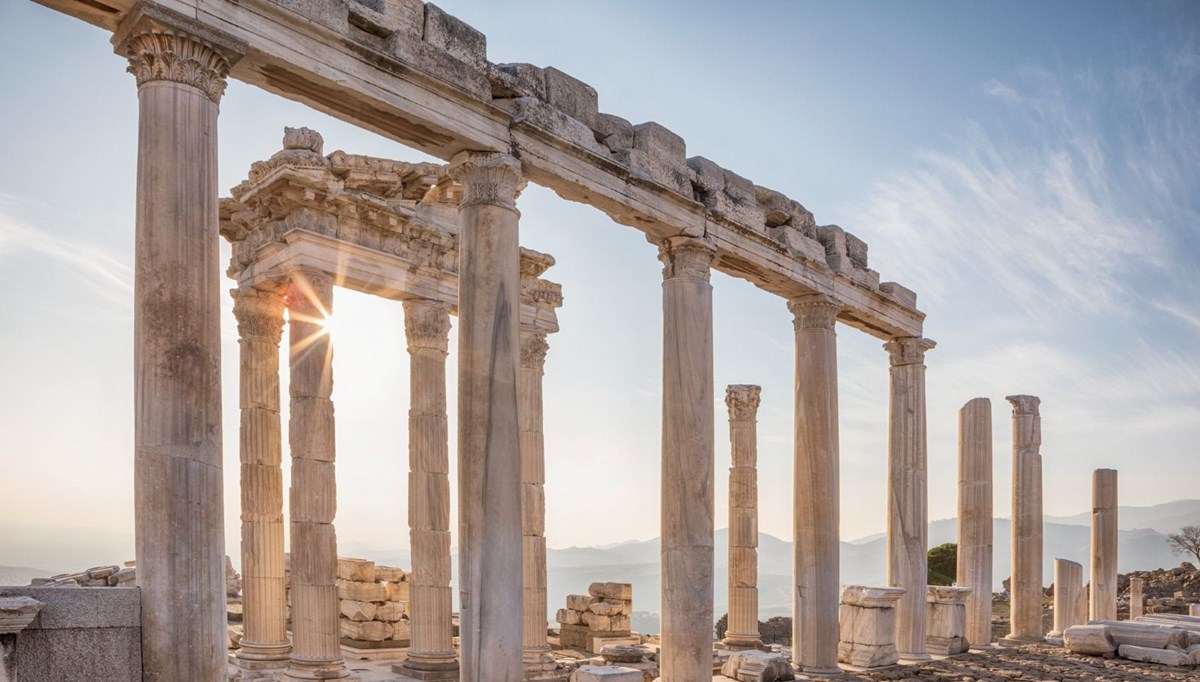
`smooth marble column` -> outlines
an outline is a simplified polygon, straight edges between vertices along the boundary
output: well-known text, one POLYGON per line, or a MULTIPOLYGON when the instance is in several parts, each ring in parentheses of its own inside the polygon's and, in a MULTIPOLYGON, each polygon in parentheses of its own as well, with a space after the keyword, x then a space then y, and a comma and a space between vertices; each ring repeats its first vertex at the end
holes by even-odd
POLYGON ((693 682, 712 678, 714 563, 714 427, 712 297, 709 269, 715 252, 706 242, 687 238, 671 238, 660 244, 660 259, 663 263, 663 393, 661 487, 661 618, 662 647, 659 660, 662 682, 693 682))
POLYGON ((756 420, 762 388, 756 385, 731 385, 727 387, 725 400, 729 413, 729 432, 731 444, 731 467, 729 471, 728 626, 723 642, 729 649, 758 648, 762 646, 758 617, 757 561, 758 529, 757 435, 756 420))
POLYGON ((293 646, 286 675, 293 680, 342 679, 348 675, 340 649, 339 606, 336 587, 337 549, 334 521, 336 504, 334 407, 332 401, 332 349, 330 335, 322 322, 332 314, 333 280, 323 272, 305 269, 293 272, 287 296, 289 314, 290 388, 289 442, 291 453, 290 525, 291 607, 293 646))
POLYGON ((458 680, 459 670, 453 643, 452 620, 450 502, 446 366, 451 305, 442 302, 415 299, 404 301, 405 325, 410 363, 409 457, 409 506, 408 517, 412 557, 411 588, 411 642, 404 662, 394 667, 394 671, 418 679, 458 680))
POLYGON ((1132 621, 1144 616, 1144 580, 1141 578, 1131 577, 1129 580, 1129 615, 1128 619, 1132 621))
POLYGON ((805 673, 826 674, 838 672, 839 608, 840 589, 839 458, 836 319, 841 307, 824 296, 814 294, 791 299, 787 305, 794 318, 795 345, 794 492, 794 525, 793 664, 805 673))
POLYGON ((988 398, 976 398, 967 402, 959 411, 958 438, 958 514, 957 585, 973 588, 966 600, 966 637, 972 648, 987 647, 992 641, 993 529, 993 461, 991 403, 988 398))
POLYGON ((926 401, 924 355, 935 346, 933 341, 917 337, 897 337, 884 345, 890 356, 889 467, 887 547, 888 561, 887 581, 889 586, 907 590, 896 604, 897 650, 902 660, 927 660, 927 625, 928 519, 926 401))
POLYGON ((1092 499, 1090 577, 1092 587, 1089 593, 1091 620, 1117 620, 1118 504, 1117 471, 1112 469, 1098 469, 1093 472, 1092 499))
POLYGON ((1042 618, 1043 577, 1042 572, 1043 543, 1042 482, 1040 399, 1029 395, 1013 395, 1006 398, 1013 406, 1013 472, 1011 576, 1011 631, 1006 639, 1010 643, 1025 643, 1042 641, 1044 633, 1042 618))
POLYGON ((459 409, 458 420, 461 678, 465 682, 516 682, 523 678, 523 585, 521 483, 517 379, 519 359, 519 278, 518 213, 514 202, 522 183, 520 162, 505 154, 462 152, 453 159, 450 172, 464 185, 459 212, 459 409))
POLYGON ((277 292, 246 287, 233 290, 234 310, 239 332, 240 378, 241 536, 243 619, 243 636, 234 663, 248 669, 283 668, 287 663, 290 646, 287 631, 284 555, 284 534, 280 400, 279 348, 284 320, 284 298, 277 292))
POLYGON ((130 13, 112 39, 118 53, 129 58, 129 71, 136 77, 139 105, 135 253, 134 330, 134 498, 137 581, 141 596, 142 666, 146 680, 224 681, 227 667, 224 573, 220 305, 221 270, 218 244, 217 113, 230 65, 225 47, 156 21, 140 10, 130 13))
POLYGON ((1079 615, 1077 606, 1081 599, 1083 587, 1083 570, 1081 564, 1064 559, 1056 558, 1054 564, 1054 595, 1053 602, 1054 614, 1053 629, 1047 636, 1053 638, 1061 638, 1064 631, 1074 625, 1082 624, 1082 620, 1079 615))
POLYGON ((523 649, 528 675, 537 676, 545 665, 553 663, 547 636, 547 608, 545 513, 545 476, 543 414, 543 387, 544 365, 548 346, 545 333, 533 329, 521 328, 521 364, 518 387, 518 412, 520 428, 524 586, 524 624, 523 649))

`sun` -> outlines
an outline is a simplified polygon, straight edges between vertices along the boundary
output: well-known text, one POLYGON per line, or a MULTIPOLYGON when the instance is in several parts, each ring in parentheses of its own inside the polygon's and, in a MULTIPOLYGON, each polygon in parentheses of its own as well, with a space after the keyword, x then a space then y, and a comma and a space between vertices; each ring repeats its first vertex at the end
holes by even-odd
POLYGON ((331 316, 326 316, 319 319, 317 322, 321 328, 322 333, 327 334, 331 334, 335 328, 335 319, 331 316))

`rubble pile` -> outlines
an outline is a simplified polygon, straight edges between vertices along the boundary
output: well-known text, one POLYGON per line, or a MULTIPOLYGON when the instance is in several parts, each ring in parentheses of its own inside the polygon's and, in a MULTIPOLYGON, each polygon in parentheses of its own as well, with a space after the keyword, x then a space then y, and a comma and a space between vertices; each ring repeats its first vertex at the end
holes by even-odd
POLYGON ((339 601, 339 625, 343 644, 351 647, 372 649, 407 647, 410 640, 410 578, 402 569, 377 565, 369 560, 338 557, 336 582, 339 601))
POLYGON ((557 610, 556 620, 559 624, 559 638, 561 646, 585 650, 597 654, 607 645, 636 645, 640 642, 631 632, 630 617, 632 613, 632 585, 628 583, 598 582, 590 584, 587 595, 568 595, 566 608, 557 610))
POLYGON ((1069 627, 1063 632, 1064 646, 1070 652, 1083 655, 1111 657, 1115 655, 1130 660, 1179 667, 1192 667, 1200 665, 1200 617, 1161 615, 1140 618, 1135 621, 1092 621, 1088 624, 1069 627))

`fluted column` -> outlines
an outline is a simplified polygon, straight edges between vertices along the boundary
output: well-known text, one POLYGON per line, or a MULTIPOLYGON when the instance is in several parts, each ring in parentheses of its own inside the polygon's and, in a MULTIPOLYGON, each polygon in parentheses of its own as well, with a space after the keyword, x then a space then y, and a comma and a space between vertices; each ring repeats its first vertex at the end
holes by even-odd
POLYGON ((729 431, 732 453, 729 474, 728 625, 724 641, 728 648, 757 648, 762 646, 758 620, 757 557, 758 535, 757 482, 757 447, 756 416, 760 401, 761 388, 756 385, 729 385, 726 394, 726 403, 729 413, 729 431))
POLYGON ((332 345, 324 320, 332 314, 333 279, 321 271, 301 270, 293 273, 288 292, 290 364, 290 404, 289 437, 291 455, 290 528, 293 645, 287 673, 291 679, 340 679, 348 676, 340 649, 338 596, 336 590, 337 556, 336 534, 333 524, 336 508, 334 407, 332 401, 332 345))
POLYGON ((1128 619, 1132 621, 1143 616, 1144 612, 1144 582, 1142 578, 1132 577, 1129 580, 1129 615, 1128 619))
POLYGON ((547 638, 547 605, 544 475, 543 388, 544 365, 548 346, 545 333, 533 329, 521 328, 521 364, 518 387, 521 464, 524 592, 524 624, 523 649, 528 674, 537 675, 544 664, 553 662, 552 658, 547 660, 550 647, 547 638))
POLYGON ((520 455, 517 399, 519 290, 518 212, 514 202, 522 182, 519 162, 508 155, 464 152, 454 158, 450 170, 464 186, 459 211, 459 447, 459 496, 461 679, 465 682, 516 682, 523 678, 523 586, 520 455))
POLYGON ((660 259, 663 263, 663 395, 661 497, 662 646, 660 658, 661 682, 692 682, 712 679, 714 563, 714 430, 712 289, 709 270, 714 254, 711 246, 697 239, 670 238, 660 245, 660 259))
POLYGON ((251 669, 285 667, 290 647, 286 618, 280 402, 279 347, 284 319, 284 299, 278 292, 246 287, 233 290, 234 310, 239 332, 240 378, 241 538, 243 613, 243 637, 235 658, 239 666, 251 669))
POLYGON ((1090 575, 1091 587, 1089 594, 1091 620, 1117 620, 1118 495, 1117 488, 1118 475, 1115 469, 1098 469, 1093 472, 1092 498, 1090 575))
POLYGON ((1042 569, 1043 545, 1042 483, 1040 399, 1029 395, 1013 395, 1006 398, 1013 406, 1013 473, 1011 575, 1011 630, 1006 640, 1015 643, 1037 642, 1043 640, 1042 609, 1043 582, 1042 569))
POLYGON ((838 672, 840 542, 839 515, 839 447, 836 337, 835 324, 840 307, 826 297, 817 294, 791 299, 787 304, 795 319, 794 524, 793 663, 801 671, 818 674, 838 672))
POLYGON ((936 345, 931 340, 915 337, 897 337, 884 345, 890 356, 889 464, 887 548, 888 560, 887 585, 907 590, 896 603, 897 650, 902 660, 923 660, 929 658, 926 647, 926 602, 928 562, 927 441, 926 425, 925 353, 936 345))
POLYGON ((172 12, 155 12, 153 18, 140 9, 129 13, 112 39, 117 52, 129 59, 129 72, 136 76, 139 106, 135 252, 134 333, 135 393, 134 474, 137 583, 141 590, 142 664, 146 680, 192 680, 210 682, 225 680, 227 639, 224 576, 220 305, 220 269, 218 243, 217 116, 235 47, 213 34, 197 36, 175 25, 191 25, 172 12))
POLYGON ((958 451, 958 514, 957 585, 973 588, 966 600, 966 637, 972 648, 987 646, 991 643, 993 537, 993 461, 991 403, 988 398, 974 398, 959 410, 958 451))
POLYGON ((405 300, 404 305, 407 346, 410 358, 409 462, 409 500, 408 517, 412 558, 411 589, 411 642, 405 661, 394 668, 395 672, 420 679, 458 680, 458 666, 453 645, 452 620, 450 502, 446 372, 450 323, 450 305, 428 300, 405 300))
POLYGON ((1077 605, 1081 599, 1083 586, 1083 570, 1081 564, 1056 557, 1054 564, 1053 630, 1047 636, 1054 638, 1061 638, 1064 631, 1074 625, 1083 624, 1079 616, 1077 605))

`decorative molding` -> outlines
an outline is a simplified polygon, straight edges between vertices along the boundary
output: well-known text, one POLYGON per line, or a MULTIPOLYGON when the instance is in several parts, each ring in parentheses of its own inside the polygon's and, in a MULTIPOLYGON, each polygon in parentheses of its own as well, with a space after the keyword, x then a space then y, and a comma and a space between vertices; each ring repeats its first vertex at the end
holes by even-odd
POLYGON ((712 245, 702 240, 684 237, 674 237, 663 240, 659 245, 659 259, 663 264, 663 280, 685 280, 710 281, 711 267, 716 251, 712 245))
POLYGON ((545 332, 521 329, 520 338, 520 359, 522 368, 535 370, 543 373, 545 360, 549 347, 545 332))
POLYGON ((230 293, 235 301, 233 309, 240 339, 268 340, 277 346, 281 341, 284 318, 285 301, 284 297, 275 292, 248 287, 232 289, 230 293))
POLYGON ((230 63, 214 46, 186 35, 165 29, 156 29, 132 36, 124 43, 124 53, 130 63, 127 71, 134 75, 139 87, 150 81, 163 80, 176 82, 198 88, 211 100, 218 105, 225 90, 230 63))
POLYGON ((510 155, 498 153, 461 152, 451 161, 450 174, 462 184, 462 196, 459 208, 475 205, 497 205, 515 210, 515 201, 525 182, 522 176, 520 162, 510 155))
POLYGON ((757 385, 729 385, 727 388, 725 401, 729 411, 729 420, 755 420, 760 403, 761 387, 757 385))
POLYGON ((1013 415, 1029 415, 1040 416, 1040 398, 1036 396, 1020 394, 1014 395, 1006 396, 1006 400, 1012 404, 1013 415))
POLYGON ((919 337, 897 337, 883 344, 889 354, 891 367, 896 367, 912 365, 923 365, 926 352, 937 346, 934 341, 919 337))
POLYGON ((420 349, 432 349, 445 355, 448 351, 448 336, 451 325, 450 320, 450 312, 451 306, 447 303, 423 299, 409 299, 403 301, 406 338, 409 352, 413 353, 420 349))
POLYGON ((794 329, 798 331, 808 329, 814 329, 833 330, 838 316, 843 308, 827 296, 813 293, 795 297, 789 300, 787 304, 788 310, 793 314, 794 329))

